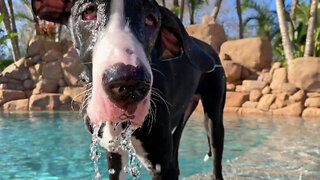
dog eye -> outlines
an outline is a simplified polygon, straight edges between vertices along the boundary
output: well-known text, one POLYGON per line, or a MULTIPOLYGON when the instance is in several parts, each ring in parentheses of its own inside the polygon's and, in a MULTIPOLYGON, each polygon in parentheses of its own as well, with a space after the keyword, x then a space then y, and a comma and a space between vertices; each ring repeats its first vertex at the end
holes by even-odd
POLYGON ((156 26, 156 21, 153 15, 148 15, 147 17, 146 15, 145 22, 145 23, 147 26, 154 27, 156 26))
POLYGON ((97 17, 97 8, 95 6, 91 6, 85 10, 82 14, 82 19, 85 20, 95 20, 97 17))

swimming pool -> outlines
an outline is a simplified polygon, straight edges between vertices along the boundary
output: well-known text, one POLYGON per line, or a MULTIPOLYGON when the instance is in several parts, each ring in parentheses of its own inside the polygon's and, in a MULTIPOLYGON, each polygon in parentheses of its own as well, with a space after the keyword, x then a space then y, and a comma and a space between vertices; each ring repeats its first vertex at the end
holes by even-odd
MULTIPOLYGON (((40 112, 10 113, 0 112, 0 179, 49 179, 91 179, 94 175, 93 165, 89 158, 89 148, 91 140, 91 136, 86 130, 80 116, 77 112, 40 112)), ((236 160, 236 159, 252 149, 259 147, 266 142, 269 138, 277 129, 273 121, 255 119, 251 120, 241 117, 225 116, 225 123, 226 131, 224 155, 223 159, 225 163, 236 160)), ((183 135, 179 153, 179 161, 181 172, 181 178, 190 176, 194 174, 207 171, 213 168, 212 162, 203 162, 203 158, 208 149, 206 137, 202 123, 198 121, 189 121, 183 135)), ((102 156, 99 162, 100 171, 102 172, 102 179, 107 179, 107 165, 103 151, 101 148, 102 156)), ((138 179, 150 179, 145 170, 142 170, 142 176, 138 179)), ((202 115, 196 114, 192 119, 201 119, 202 115)))

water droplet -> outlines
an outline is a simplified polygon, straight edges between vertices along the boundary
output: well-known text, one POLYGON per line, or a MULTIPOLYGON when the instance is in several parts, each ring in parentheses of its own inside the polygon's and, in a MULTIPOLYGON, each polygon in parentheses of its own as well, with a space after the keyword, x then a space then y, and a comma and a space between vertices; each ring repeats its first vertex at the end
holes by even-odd
MULTIPOLYGON (((124 168, 124 172, 127 173, 129 173, 131 176, 136 178, 140 176, 140 173, 138 168, 141 168, 141 163, 136 161, 138 161, 138 159, 136 157, 136 153, 131 141, 132 134, 138 128, 130 124, 128 124, 128 126, 116 137, 111 141, 115 144, 117 145, 111 148, 116 151, 120 149, 127 152, 128 156, 128 160, 127 164, 124 168)), ((118 123, 117 127, 119 125, 118 123)))
POLYGON ((98 163, 100 156, 101 158, 101 153, 98 152, 98 146, 99 140, 98 133, 100 129, 101 125, 101 123, 97 125, 93 125, 92 144, 91 142, 90 149, 90 154, 89 156, 90 158, 93 162, 93 164, 95 172, 96 173, 94 178, 91 179, 93 180, 100 180, 101 178, 101 176, 99 170, 98 163))
POLYGON ((108 170, 109 174, 115 174, 115 170, 114 169, 110 169, 108 170))

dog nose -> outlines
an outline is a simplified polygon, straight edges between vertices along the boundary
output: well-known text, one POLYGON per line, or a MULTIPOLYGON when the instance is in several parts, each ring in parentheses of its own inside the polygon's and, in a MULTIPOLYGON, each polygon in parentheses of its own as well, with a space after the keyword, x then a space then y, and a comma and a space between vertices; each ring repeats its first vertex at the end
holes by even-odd
POLYGON ((124 107, 130 104, 143 100, 147 95, 150 89, 150 79, 151 81, 150 75, 147 70, 144 66, 138 66, 126 65, 122 63, 119 63, 112 66, 105 71, 103 78, 104 87, 106 93, 112 102, 121 107, 124 107))

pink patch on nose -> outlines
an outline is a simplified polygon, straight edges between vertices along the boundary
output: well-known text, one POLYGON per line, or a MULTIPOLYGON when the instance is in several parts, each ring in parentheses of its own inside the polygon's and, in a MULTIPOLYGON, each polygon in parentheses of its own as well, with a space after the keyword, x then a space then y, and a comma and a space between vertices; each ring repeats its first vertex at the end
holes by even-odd
POLYGON ((92 99, 90 101, 88 105, 87 112, 89 117, 92 124, 96 124, 103 123, 110 121, 115 123, 122 122, 130 121, 133 125, 141 127, 147 115, 148 115, 150 104, 150 92, 144 100, 138 103, 131 105, 129 105, 126 109, 118 107, 106 96, 104 91, 101 89, 94 89, 92 93, 93 93, 92 99), (146 99, 146 103, 144 103, 145 101, 146 99))

